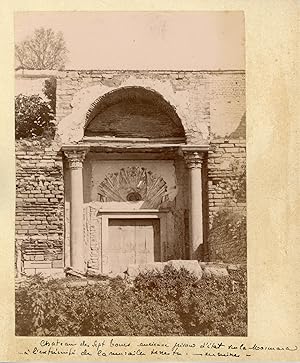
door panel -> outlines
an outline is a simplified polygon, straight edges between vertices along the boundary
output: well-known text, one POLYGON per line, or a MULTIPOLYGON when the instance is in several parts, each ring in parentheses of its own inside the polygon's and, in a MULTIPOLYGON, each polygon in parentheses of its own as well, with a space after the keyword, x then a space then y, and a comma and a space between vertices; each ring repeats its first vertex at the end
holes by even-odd
POLYGON ((108 272, 124 272, 129 264, 139 264, 152 262, 160 260, 159 222, 157 219, 110 219, 109 224, 108 243, 103 248, 102 255, 107 264, 108 272))

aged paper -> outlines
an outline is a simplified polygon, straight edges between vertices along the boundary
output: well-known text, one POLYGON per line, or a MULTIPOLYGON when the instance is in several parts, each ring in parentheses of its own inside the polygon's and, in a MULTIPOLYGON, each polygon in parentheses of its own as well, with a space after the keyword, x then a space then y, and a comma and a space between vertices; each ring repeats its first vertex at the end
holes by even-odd
POLYGON ((1 293, 2 299, 1 310, 0 357, 2 361, 52 361, 56 360, 67 361, 149 360, 242 361, 295 361, 300 359, 299 315, 299 279, 298 275, 300 202, 299 197, 299 124, 296 110, 299 92, 298 47, 298 19, 299 11, 297 1, 254 1, 247 3, 243 1, 191 1, 185 4, 165 1, 159 4, 152 1, 135 3, 127 2, 102 3, 95 1, 74 1, 70 4, 46 3, 31 1, 24 2, 18 1, 7 2, 1 6, 1 38, 2 42, 1 91, 1 209, 1 293), (244 11, 246 28, 247 154, 247 212, 248 234, 248 337, 129 337, 87 337, 51 338, 15 337, 14 328, 14 217, 15 199, 14 119, 13 110, 14 88, 14 48, 13 17, 15 11, 31 11, 35 10, 96 11, 116 10, 121 11, 170 11, 233 10, 244 11), (54 353, 42 354, 51 347, 54 353))

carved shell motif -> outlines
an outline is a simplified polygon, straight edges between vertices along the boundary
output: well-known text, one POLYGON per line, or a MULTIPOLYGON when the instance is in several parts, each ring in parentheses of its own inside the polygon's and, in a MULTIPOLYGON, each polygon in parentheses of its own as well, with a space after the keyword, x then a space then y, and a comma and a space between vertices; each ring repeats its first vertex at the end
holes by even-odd
POLYGON ((117 172, 107 174, 105 178, 98 187, 98 193, 100 197, 100 201, 104 202, 117 201, 115 202, 143 201, 142 208, 146 209, 149 208, 158 208, 161 204, 163 202, 167 200, 167 185, 163 178, 142 167, 136 166, 124 168, 117 172))

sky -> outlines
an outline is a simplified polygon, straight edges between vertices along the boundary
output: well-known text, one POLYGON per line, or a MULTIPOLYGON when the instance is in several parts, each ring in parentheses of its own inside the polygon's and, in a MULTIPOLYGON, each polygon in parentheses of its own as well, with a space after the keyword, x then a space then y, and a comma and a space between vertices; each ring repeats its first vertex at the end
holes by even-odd
POLYGON ((185 12, 106 12, 52 12, 15 12, 15 39, 16 43, 30 36, 37 27, 51 28, 56 31, 62 31, 69 51, 66 69, 149 69, 168 70, 172 69, 181 70, 234 70, 245 69, 245 54, 244 18, 242 12, 233 11, 185 12))

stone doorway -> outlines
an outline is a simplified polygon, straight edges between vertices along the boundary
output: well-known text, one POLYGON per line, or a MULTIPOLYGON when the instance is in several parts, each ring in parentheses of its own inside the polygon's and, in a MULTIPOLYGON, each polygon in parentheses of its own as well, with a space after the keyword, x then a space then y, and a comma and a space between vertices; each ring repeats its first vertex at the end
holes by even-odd
POLYGON ((107 273, 119 273, 124 272, 129 264, 138 264, 155 262, 161 260, 160 245, 159 219, 110 219, 108 222, 108 238, 107 243, 104 243, 102 251, 103 257, 103 270, 107 273))
POLYGON ((95 221, 100 228, 96 227, 96 242, 98 254, 97 258, 99 262, 98 266, 102 274, 112 274, 125 272, 129 264, 140 264, 165 261, 166 249, 170 242, 169 238, 174 239, 173 233, 168 233, 168 220, 170 217, 168 212, 159 212, 154 210, 142 211, 144 210, 128 211, 108 211, 98 210, 95 221))

